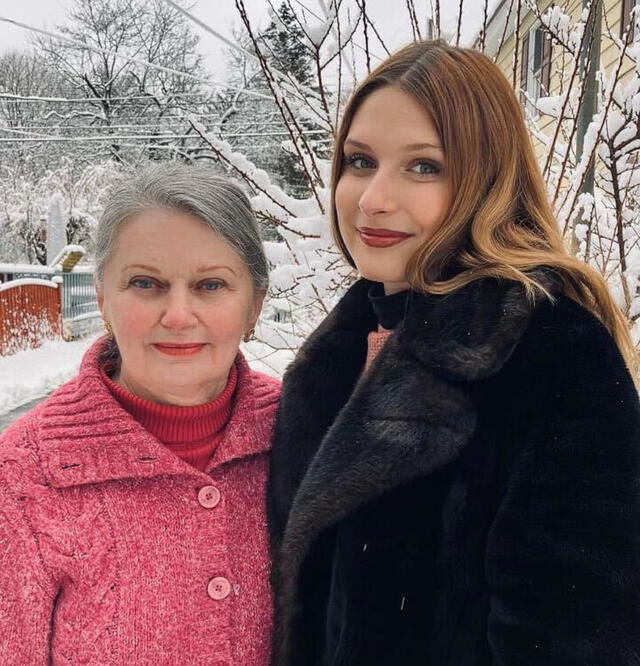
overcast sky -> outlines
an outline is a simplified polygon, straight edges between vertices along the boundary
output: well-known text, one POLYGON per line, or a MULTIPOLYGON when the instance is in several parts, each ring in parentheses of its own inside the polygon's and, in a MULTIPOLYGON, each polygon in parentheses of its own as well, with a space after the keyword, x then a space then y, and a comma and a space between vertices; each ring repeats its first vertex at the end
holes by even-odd
MULTIPOLYGON (((56 26, 64 23, 66 10, 74 0, 22 0, 15 2, 0 0, 0 18, 8 18, 37 27, 55 31, 56 26)), ((368 0, 366 4, 389 48, 397 48, 411 40, 410 27, 405 0, 368 0)), ((220 33, 231 38, 233 26, 240 26, 240 20, 233 0, 196 0, 192 11, 195 16, 220 33)), ((200 49, 207 57, 209 68, 216 74, 223 75, 224 52, 227 47, 224 43, 194 25, 194 31, 201 36, 200 49)), ((10 48, 23 48, 28 46, 29 31, 0 20, 0 51, 10 48)), ((463 33, 471 34, 477 26, 482 3, 477 0, 466 0, 464 7, 463 33)), ((264 0, 245 0, 252 22, 266 25, 268 3, 264 0)), ((452 27, 454 18, 452 9, 442 9, 445 14, 443 24, 452 27)), ((311 10, 319 12, 319 0, 302 0, 311 10)), ((429 5, 429 0, 423 0, 415 4, 423 8, 429 5)), ((458 2, 443 3, 442 5, 457 8, 458 2)), ((498 0, 492 0, 493 5, 498 0)))

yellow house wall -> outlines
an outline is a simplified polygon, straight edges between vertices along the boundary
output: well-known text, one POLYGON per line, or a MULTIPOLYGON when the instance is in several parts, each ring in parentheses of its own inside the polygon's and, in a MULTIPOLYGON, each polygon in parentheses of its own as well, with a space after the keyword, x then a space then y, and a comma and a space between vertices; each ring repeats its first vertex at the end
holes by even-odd
MULTIPOLYGON (((603 10, 601 50, 601 64, 607 72, 616 64, 619 54, 619 49, 611 35, 619 39, 621 23, 622 0, 604 0, 603 10)), ((571 68, 560 61, 563 48, 555 46, 553 50, 552 57, 551 95, 561 93, 563 84, 567 83, 571 74, 571 68), (561 80, 560 71, 564 76, 564 81, 561 80)), ((499 53, 496 61, 509 80, 513 81, 513 64, 515 39, 513 34, 505 43, 499 53)), ((550 0, 546 0, 538 2, 538 7, 543 14, 552 3, 562 7, 564 12, 570 15, 573 21, 578 21, 583 10, 582 5, 582 0, 565 0, 564 2, 554 3, 550 0)), ((534 13, 529 11, 522 17, 519 35, 521 41, 523 35, 530 29, 536 20, 534 13)), ((621 69, 621 73, 625 79, 633 72, 633 63, 630 58, 624 58, 621 69)), ((518 70, 517 84, 519 84, 520 74, 518 70)))
MULTIPOLYGON (((619 49, 609 34, 619 38, 621 20, 622 0, 604 0, 603 8, 601 52, 601 65, 607 71, 616 66, 619 55, 619 49)), ((549 95, 559 95, 568 84, 572 73, 573 63, 565 54, 563 62, 563 48, 555 45, 552 52, 552 63, 549 95)), ((510 82, 513 80, 515 33, 507 39, 497 55, 496 62, 510 82)), ((551 0, 542 0, 537 3, 541 13, 545 12, 551 4, 557 4, 575 21, 579 20, 582 10, 582 0, 567 0, 555 3, 551 0)), ((549 137, 553 136, 556 126, 556 118, 541 113, 538 119, 538 128, 549 137)), ((519 33, 520 44, 522 38, 537 20, 533 12, 529 11, 521 17, 519 33)), ((625 57, 621 69, 622 81, 630 77, 634 67, 631 59, 625 57)), ((542 158, 546 151, 543 144, 534 138, 534 144, 538 157, 542 158)), ((516 86, 519 92, 520 78, 520 65, 517 66, 516 86)))
MULTIPOLYGON (((605 0, 604 5, 605 9, 603 18, 603 38, 601 44, 601 63, 608 72, 615 66, 619 55, 619 49, 609 35, 609 31, 615 37, 619 39, 621 26, 622 12, 622 0, 605 0), (605 15, 608 20, 604 20, 605 15)), ((633 70, 633 63, 630 58, 624 58, 621 68, 621 73, 623 82, 630 76, 633 70)))

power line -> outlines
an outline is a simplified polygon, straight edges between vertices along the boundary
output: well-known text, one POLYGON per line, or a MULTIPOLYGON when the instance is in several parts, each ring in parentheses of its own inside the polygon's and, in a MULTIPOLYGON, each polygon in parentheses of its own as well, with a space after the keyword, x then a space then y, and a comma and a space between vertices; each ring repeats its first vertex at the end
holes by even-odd
MULTIPOLYGON (((44 35, 78 48, 116 57, 122 59, 127 60, 127 64, 132 63, 138 64, 144 67, 153 69, 167 73, 173 74, 213 87, 221 87, 231 90, 226 86, 213 82, 207 79, 184 72, 152 63, 125 55, 111 50, 89 45, 83 42, 69 38, 60 34, 38 28, 0 15, 0 22, 4 22, 12 24, 29 31, 44 35)), ((246 90, 241 90, 238 92, 245 92, 246 94, 271 99, 271 97, 257 92, 246 90)), ((166 2, 170 0, 163 0, 166 2)))
MULTIPOLYGON (((0 99, 4 99, 11 103, 90 103, 124 101, 130 102, 135 101, 139 104, 156 101, 156 98, 164 98, 165 103, 175 100, 201 97, 202 99, 193 103, 205 104, 218 102, 221 100, 205 93, 183 93, 161 94, 151 93, 144 95, 116 96, 108 97, 88 97, 76 98, 54 97, 20 95, 12 93, 0 92, 0 99)), ((211 86, 220 89, 219 95, 226 92, 233 93, 246 93, 253 101, 264 100, 273 101, 273 97, 256 91, 250 88, 239 88, 221 83, 209 82, 211 86)), ((324 82, 324 88, 337 88, 338 83, 324 82)))
MULTIPOLYGON (((37 129, 64 130, 80 130, 95 129, 107 131, 117 129, 143 129, 146 127, 156 128, 166 130, 171 130, 170 127, 154 125, 116 125, 100 127, 88 127, 84 126, 74 127, 64 127, 60 125, 49 127, 43 125, 39 127, 32 127, 28 129, 20 130, 13 127, 0 127, 0 132, 7 132, 11 133, 35 135, 39 133, 32 131, 37 129)), ((233 137, 240 136, 290 136, 289 132, 285 131, 275 132, 267 132, 263 131, 255 132, 220 132, 220 128, 209 129, 210 132, 214 131, 219 132, 224 136, 229 136, 233 137)), ((327 134, 326 130, 304 130, 301 134, 307 135, 318 134, 327 134)), ((40 135, 44 137, 49 135, 40 135)))
MULTIPOLYGON (((85 131, 108 131, 125 129, 140 130, 145 128, 170 130, 175 127, 182 128, 189 122, 185 120, 184 123, 166 123, 162 122, 133 124, 110 125, 26 125, 21 128, 15 127, 0 127, 0 131, 24 133, 33 133, 38 130, 61 131, 76 131, 80 130, 85 131)), ((256 125, 260 127, 259 135, 265 135, 264 128, 282 128, 282 123, 273 122, 263 123, 252 122, 247 124, 252 125, 256 125)), ((307 130, 302 133, 326 133, 326 130, 307 130)), ((217 122, 215 130, 227 135, 227 131, 221 129, 217 122)), ((229 129, 229 135, 233 136, 233 129, 229 129)), ((203 120, 203 116, 198 116, 198 120, 203 120)), ((284 130, 281 133, 289 135, 284 130)), ((217 118, 220 116, 210 116, 217 118)))
POLYGON ((293 0, 294 2, 300 6, 305 10, 312 16, 317 19, 321 21, 324 21, 325 19, 314 12, 308 7, 299 0, 293 0))
POLYGON ((121 136, 115 135, 103 137, 69 137, 51 136, 35 135, 31 137, 7 138, 0 138, 0 142, 4 143, 43 142, 106 142, 116 142, 122 140, 158 140, 191 139, 200 139, 199 135, 193 134, 187 135, 159 135, 137 136, 127 135, 121 136))
MULTIPOLYGON (((9 93, 0 93, 0 98, 20 102, 75 102, 121 101, 142 100, 153 101, 154 97, 161 97, 162 95, 154 95, 150 94, 142 95, 104 97, 64 98, 56 97, 44 97, 20 95, 9 93)), ((165 96, 169 98, 204 97, 206 101, 213 98, 204 93, 172 93, 165 96)), ((230 90, 239 90, 241 89, 227 88, 230 90)))
MULTIPOLYGON (((185 149, 193 151, 200 151, 209 150, 209 147, 205 144, 198 146, 190 146, 188 147, 172 145, 154 144, 147 144, 143 145, 132 143, 122 142, 118 144, 121 147, 146 148, 156 150, 175 150, 179 151, 185 149)), ((241 150, 251 150, 269 148, 275 148, 280 149, 281 145, 277 143, 267 143, 265 144, 258 144, 234 146, 234 149, 241 150)), ((314 141, 317 144, 326 144, 333 143, 331 139, 314 141)), ((9 152, 8 149, 0 148, 0 152, 9 152)))
MULTIPOLYGON (((155 97, 159 98, 163 95, 156 94, 104 97, 84 97, 80 98, 50 97, 21 95, 12 93, 0 92, 0 99, 4 99, 11 103, 87 103, 123 101, 153 102, 155 97)), ((266 94, 258 93, 251 89, 245 88, 239 88, 211 82, 211 86, 220 88, 224 92, 236 92, 245 93, 251 97, 262 100, 274 101, 272 96, 266 94)), ((204 93, 173 93, 166 96, 172 100, 177 99, 195 97, 202 97, 200 104, 214 103, 220 100, 204 93)), ((337 83, 325 82, 325 88, 337 87, 337 83)))
MULTIPOLYGON (((76 141, 115 141, 128 139, 143 140, 157 140, 180 139, 192 138, 202 140, 198 134, 134 135, 115 135, 71 137, 46 135, 37 133, 10 129, 0 127, 0 132, 13 132, 28 135, 15 138, 1 137, 0 141, 5 142, 18 142, 28 141, 32 142, 36 141, 57 141, 61 142, 76 141)), ((290 136, 289 132, 245 132, 247 133, 224 134, 221 139, 249 137, 276 136, 290 136)), ((306 135, 327 134, 324 130, 309 130, 302 133, 306 135)))
MULTIPOLYGON (((178 4, 173 0, 162 0, 164 3, 169 5, 195 23, 207 32, 217 38, 221 40, 226 44, 235 50, 259 62, 261 61, 256 55, 244 49, 219 33, 178 4)), ((320 99, 317 92, 296 82, 298 88, 302 92, 316 99, 320 99)), ((271 72, 285 82, 290 83, 290 77, 274 67, 270 67, 271 72)))

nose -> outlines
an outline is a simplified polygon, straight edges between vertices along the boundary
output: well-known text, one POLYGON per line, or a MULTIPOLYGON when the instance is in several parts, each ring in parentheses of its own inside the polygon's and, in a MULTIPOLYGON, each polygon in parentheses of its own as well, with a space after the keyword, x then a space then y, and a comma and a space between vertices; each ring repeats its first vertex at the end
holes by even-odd
POLYGON ((397 202, 394 184, 392 177, 380 169, 367 181, 365 188, 360 197, 358 204, 360 211, 367 217, 374 217, 393 212, 397 206, 397 202))
POLYGON ((169 290, 166 297, 165 306, 160 321, 161 325, 167 328, 179 330, 191 327, 197 323, 197 317, 193 305, 193 298, 188 288, 180 288, 174 287, 169 290))

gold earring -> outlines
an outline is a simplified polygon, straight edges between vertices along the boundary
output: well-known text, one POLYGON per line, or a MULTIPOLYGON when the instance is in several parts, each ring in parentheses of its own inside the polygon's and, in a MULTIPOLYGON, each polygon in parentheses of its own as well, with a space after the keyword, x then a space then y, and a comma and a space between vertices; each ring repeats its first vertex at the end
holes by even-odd
POLYGON ((112 327, 109 321, 105 319, 103 321, 106 334, 106 335, 109 339, 113 339, 114 335, 112 327))
POLYGON ((243 339, 245 343, 255 339, 255 328, 252 328, 244 334, 243 339))

